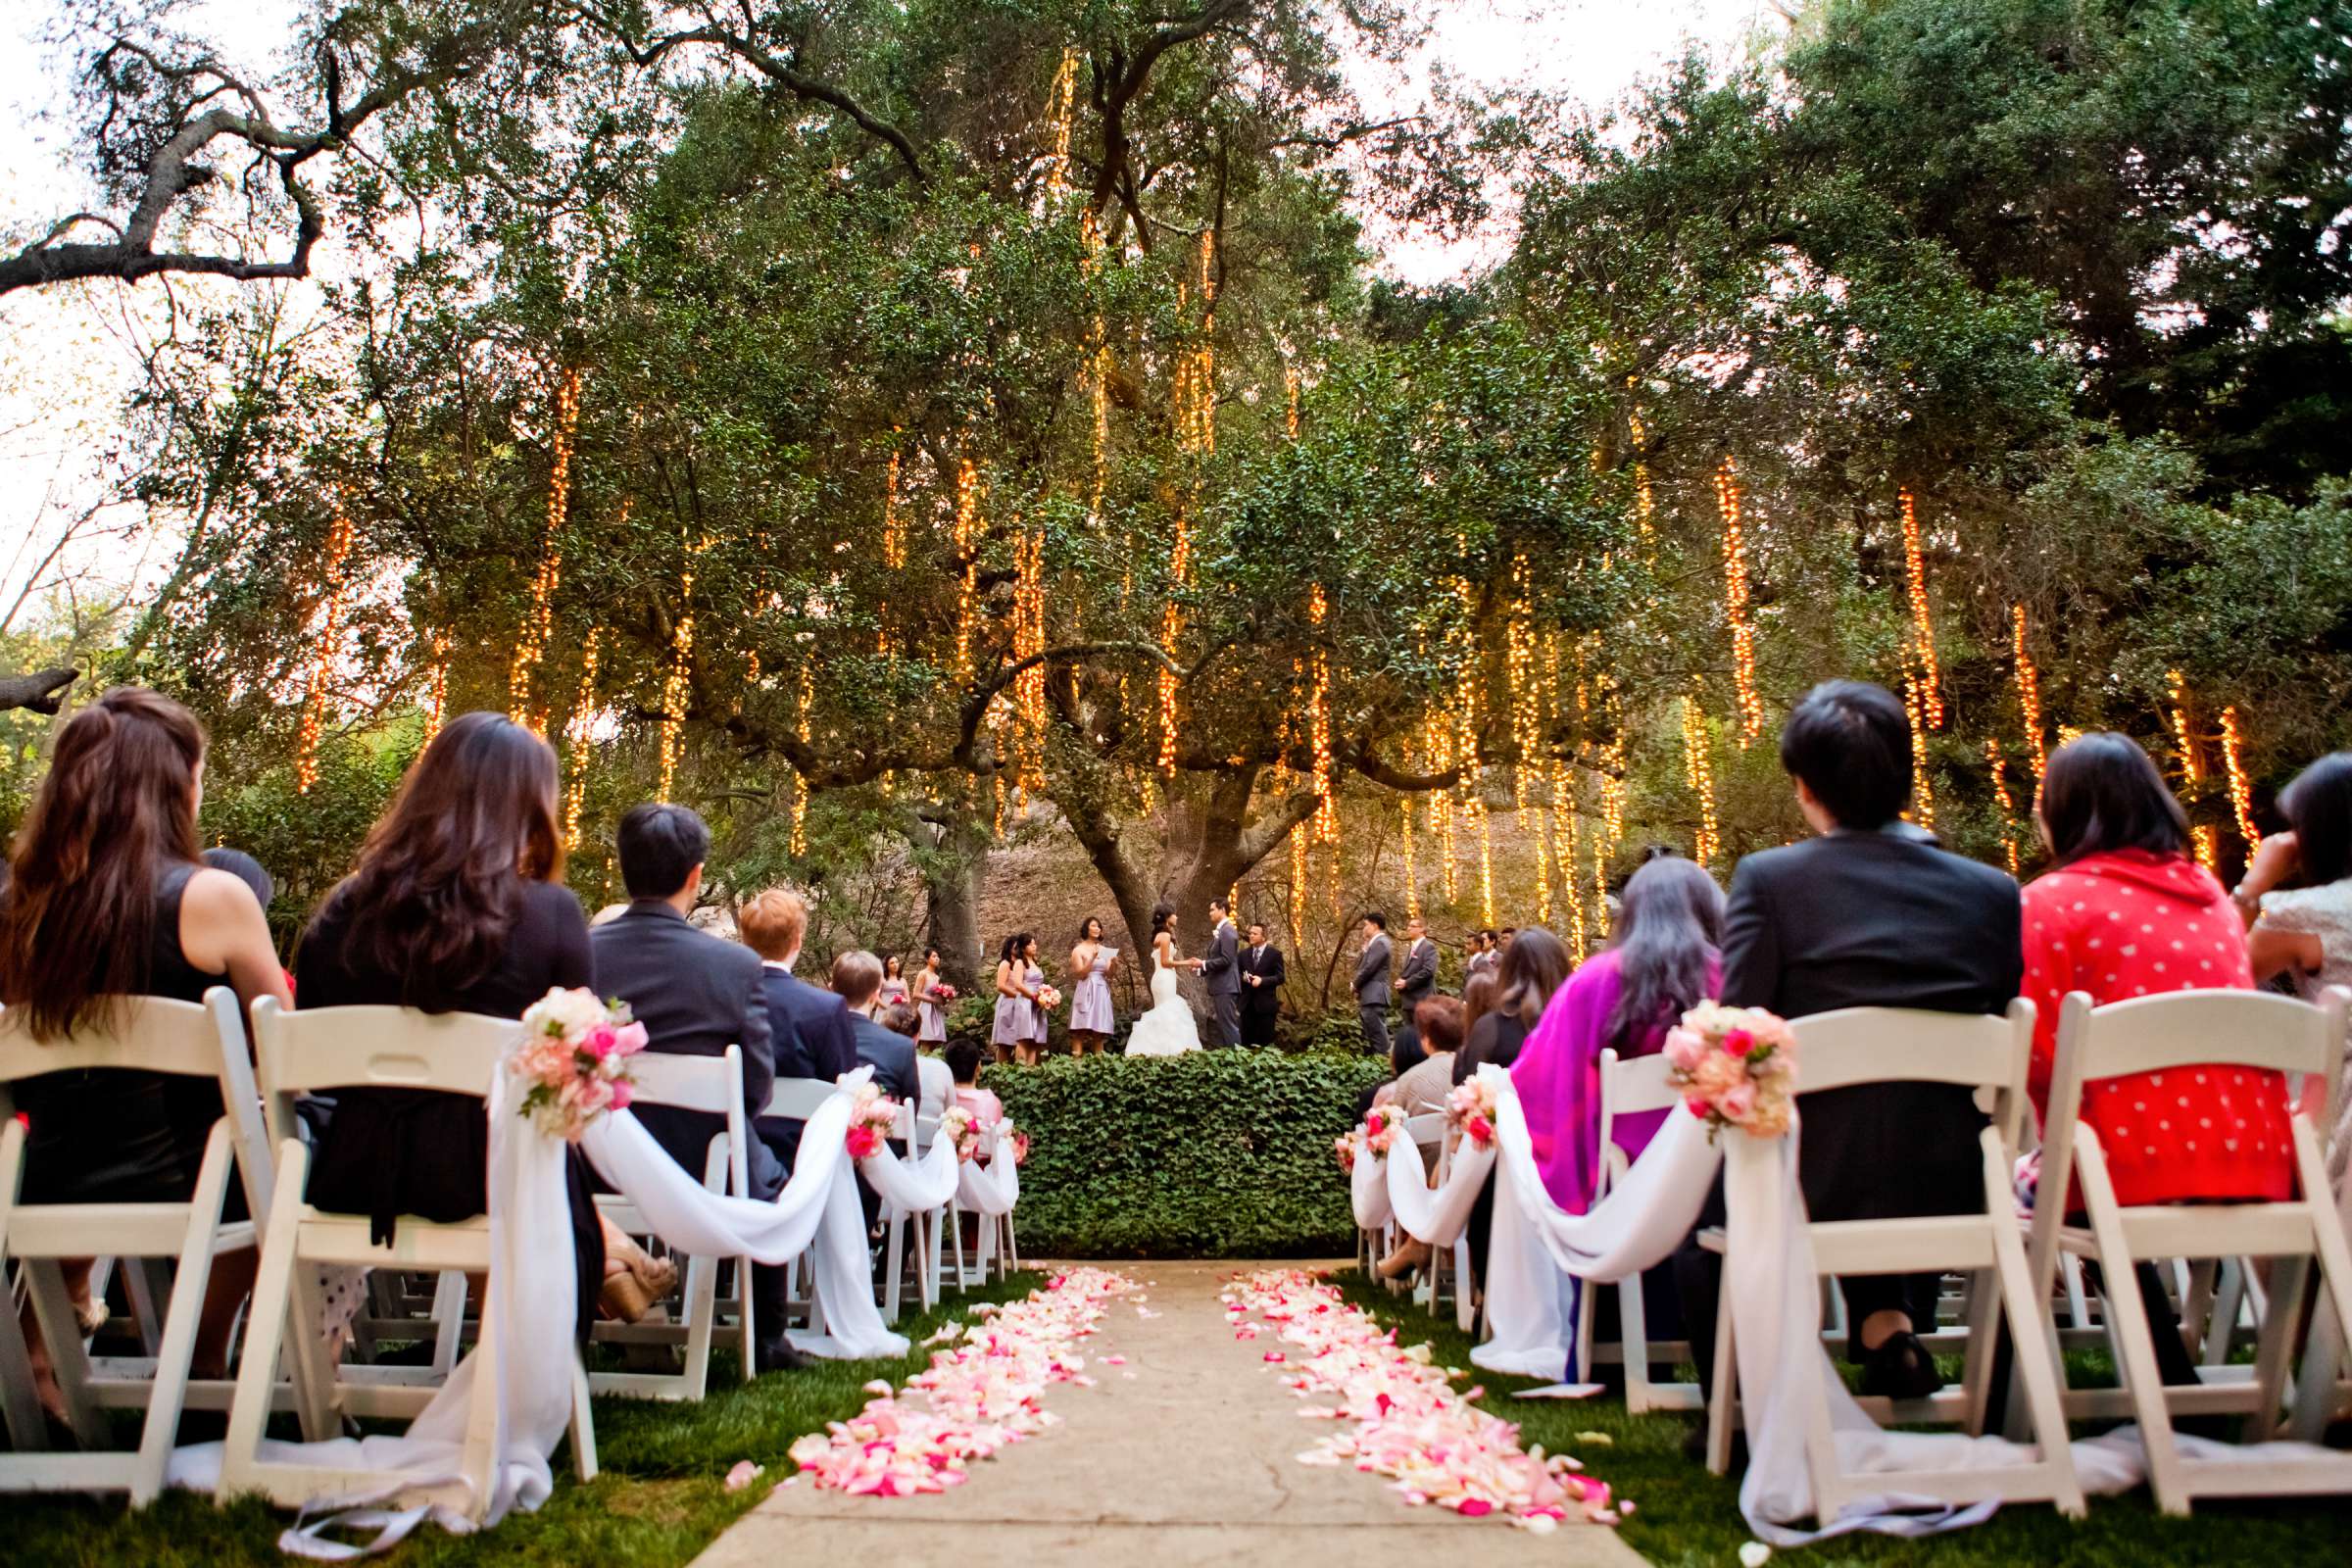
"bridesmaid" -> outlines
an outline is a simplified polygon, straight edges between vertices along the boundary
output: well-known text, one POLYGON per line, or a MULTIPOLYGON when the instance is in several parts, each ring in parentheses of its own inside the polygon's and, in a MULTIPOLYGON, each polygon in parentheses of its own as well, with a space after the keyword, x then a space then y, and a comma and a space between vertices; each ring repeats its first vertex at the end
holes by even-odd
POLYGON ((1101 919, 1089 916, 1083 923, 1079 941, 1070 954, 1068 968, 1073 985, 1069 1030, 1073 1056, 1102 1052, 1116 1026, 1108 979, 1118 960, 1117 951, 1104 945, 1101 919))
POLYGON ((947 1040, 945 1010, 934 994, 942 983, 940 951, 934 947, 925 949, 923 964, 914 977, 911 990, 919 1010, 918 1047, 935 1044, 944 1046, 947 1040))
POLYGON ((1050 1040, 1050 1012, 1045 1001, 1046 977, 1036 940, 1031 938, 1023 951, 1024 974, 1031 995, 1031 1013, 1028 1036, 1019 1054, 1022 1065, 1037 1065, 1042 1058, 1050 1040))
POLYGON ((884 959, 884 976, 877 994, 877 1009, 886 1008, 892 1004, 905 1004, 910 1000, 908 983, 904 975, 903 958, 894 953, 884 959))
POLYGON ((1038 980, 1032 980, 1030 962, 1035 951, 1035 939, 1026 932, 1009 937, 1004 945, 995 977, 997 997, 990 1041, 1000 1064, 1011 1061, 1013 1052, 1020 1052, 1025 1061, 1033 1048, 1029 1040, 1038 980))

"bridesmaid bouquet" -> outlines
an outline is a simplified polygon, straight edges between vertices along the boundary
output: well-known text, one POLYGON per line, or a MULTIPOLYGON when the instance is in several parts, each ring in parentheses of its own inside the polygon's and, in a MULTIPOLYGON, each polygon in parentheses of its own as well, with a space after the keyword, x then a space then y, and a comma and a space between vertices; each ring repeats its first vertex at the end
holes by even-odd
POLYGON ((978 1118, 969 1110, 961 1106, 952 1106, 943 1114, 938 1131, 938 1136, 949 1141, 956 1149, 959 1162, 970 1162, 978 1153, 982 1131, 978 1118))
POLYGON ((576 1144, 591 1121, 608 1109, 624 1109, 630 1102, 634 1083, 625 1071, 626 1058, 646 1049, 649 1036, 624 1003, 603 1003, 585 988, 553 988, 522 1015, 523 1039, 509 1062, 514 1076, 531 1081, 518 1109, 543 1132, 576 1144))
POLYGON ((1669 1079, 1683 1095, 1688 1108, 1708 1123, 1710 1141, 1728 1126, 1759 1139, 1783 1136, 1792 1123, 1796 1074, 1795 1038, 1785 1020, 1765 1009, 1729 1007, 1709 1001, 1685 1013, 1681 1025, 1669 1031, 1663 1051, 1669 1062, 1669 1079))
POLYGON ((861 1160, 874 1155, 897 1125, 900 1104, 869 1081, 858 1089, 846 1137, 846 1149, 853 1159, 861 1160))
POLYGON ((1492 1089, 1474 1076, 1455 1088, 1448 1099, 1448 1115, 1474 1146, 1482 1149, 1492 1146, 1495 1136, 1494 1120, 1495 1104, 1492 1089))
POLYGON ((1374 1106, 1365 1116, 1359 1139, 1365 1150, 1374 1155, 1386 1156, 1403 1122, 1402 1114, 1393 1105, 1374 1106))
POLYGON ((952 984, 941 982, 931 986, 928 1000, 937 1005, 943 1007, 956 1000, 959 994, 952 984))
POLYGON ((1037 1004, 1041 1008, 1049 1011, 1059 1006, 1063 997, 1057 989, 1050 985, 1041 986, 1037 994, 1037 1004))

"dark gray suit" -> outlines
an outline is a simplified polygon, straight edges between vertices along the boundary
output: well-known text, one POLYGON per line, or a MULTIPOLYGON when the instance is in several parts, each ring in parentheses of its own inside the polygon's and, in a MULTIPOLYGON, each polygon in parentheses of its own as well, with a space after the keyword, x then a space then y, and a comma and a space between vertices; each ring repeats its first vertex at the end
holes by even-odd
POLYGON ((1391 943, 1385 931, 1364 945, 1353 980, 1353 989, 1357 999, 1361 1025, 1367 1047, 1384 1056, 1391 1054, 1391 1043, 1386 1017, 1390 997, 1391 943))
POLYGON ((1437 971, 1437 950, 1434 942, 1426 936, 1409 945, 1398 972, 1396 988, 1407 1013, 1434 991, 1437 971))
POLYGON ((892 1031, 860 1013, 851 1012, 850 1021, 858 1061, 874 1069, 874 1082, 883 1092, 904 1104, 920 1105, 920 1094, 915 1042, 892 1031))
POLYGON ((1234 923, 1228 918, 1219 922, 1212 935, 1201 972, 1211 1006, 1218 1047, 1231 1048, 1240 1044, 1240 970, 1237 962, 1238 943, 1234 923))
MULTIPOLYGON (((774 1071, 770 1020, 761 988, 761 964, 753 951, 694 929, 669 904, 657 901, 639 901, 618 918, 589 932, 599 992, 626 1003, 648 1031, 650 1051, 679 1054, 720 1056, 730 1044, 740 1047, 747 1113, 755 1116, 767 1100, 774 1071)), ((710 1140, 724 1130, 723 1120, 714 1114, 642 1103, 633 1107, 639 1121, 679 1164, 699 1180, 703 1176, 710 1140)), ((764 1144, 755 1138, 747 1152, 753 1198, 771 1199, 784 1186, 785 1166, 764 1144)))

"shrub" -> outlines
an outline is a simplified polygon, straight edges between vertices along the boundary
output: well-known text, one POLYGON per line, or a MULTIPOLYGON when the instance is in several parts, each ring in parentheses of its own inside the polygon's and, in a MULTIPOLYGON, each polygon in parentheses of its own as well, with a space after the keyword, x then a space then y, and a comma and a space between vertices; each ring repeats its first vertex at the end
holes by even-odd
POLYGON ((991 1066, 982 1081, 1002 1098, 1010 1119, 1033 1137, 1017 1216, 1022 1249, 1031 1255, 1074 1257, 1332 1256, 1352 1250, 1353 1229, 1348 1184, 1333 1155, 1332 1142, 1354 1123, 1357 1101, 1387 1076, 1387 1063, 1359 1056, 1232 1050, 1157 1058, 1111 1056, 1050 1059, 1038 1067, 991 1066))

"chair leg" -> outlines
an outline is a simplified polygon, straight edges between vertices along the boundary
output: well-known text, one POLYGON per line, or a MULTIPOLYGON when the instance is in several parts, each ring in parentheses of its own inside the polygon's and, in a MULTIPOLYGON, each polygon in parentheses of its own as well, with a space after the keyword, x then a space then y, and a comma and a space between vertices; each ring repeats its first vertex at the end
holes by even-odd
POLYGON ((2227 1364, 2246 1298, 2244 1283, 2247 1261, 2241 1257, 2223 1260, 2217 1284, 2210 1325, 2204 1337, 2201 1363, 2207 1367, 2227 1364))
POLYGON ((433 1371, 437 1380, 445 1381, 457 1363, 466 1303, 467 1281, 462 1272, 446 1271, 437 1275, 434 1294, 433 1316, 436 1327, 433 1371))
POLYGON ((2162 1513, 2184 1516, 2190 1512, 2190 1501, 2179 1449, 2174 1435, 2136 1272, 2122 1242, 2120 1225, 2094 1211, 2092 1217, 2101 1247, 2110 1338, 2137 1419, 2149 1468, 2150 1487, 2162 1513), (2113 1248, 2104 1232, 2113 1232, 2113 1248))
POLYGON ((105 1421, 88 1389, 92 1375, 80 1335, 79 1324, 65 1287, 58 1260, 48 1257, 24 1258, 22 1267, 52 1371, 67 1407, 68 1423, 84 1449, 102 1449, 107 1445, 105 1421))
POLYGON ((470 1397, 460 1461, 460 1477, 469 1486, 468 1517, 478 1523, 487 1517, 498 1479, 499 1394, 504 1348, 495 1316, 500 1304, 496 1298, 498 1284, 493 1281, 484 1298, 474 1357, 470 1397))
POLYGON ((2271 1313, 2264 1323, 2257 1344, 2254 1380, 2258 1395, 2257 1405, 2245 1429, 2246 1442, 2267 1441, 2276 1434, 2289 1358, 2300 1338, 2310 1264, 2308 1256, 2281 1256, 2272 1261, 2271 1313))
POLYGON ((1713 1383, 1709 1399, 1706 1467, 1711 1475, 1724 1476, 1730 1469, 1738 1376, 1732 1313, 1719 1297, 1713 1383))
MULTIPOLYGON (((290 1286, 294 1266, 302 1186, 307 1176, 307 1162, 300 1142, 290 1139, 282 1146, 246 1331, 223 1450, 219 1494, 223 1499, 244 1491, 263 1491, 258 1475, 259 1450, 272 1403, 274 1378, 292 1300, 290 1286)), ((298 1403, 305 1396, 306 1366, 298 1359, 294 1369, 298 1403)))
MULTIPOLYGON (((1642 1297, 1642 1279, 1639 1272, 1616 1284, 1620 1310, 1620 1340, 1627 1413, 1642 1414, 1655 1406, 1650 1385, 1644 1305, 1642 1297)), ((1590 1381, 1590 1335, 1594 1313, 1583 1306, 1603 1288, 1595 1282, 1580 1281, 1579 1381, 1590 1381)))
POLYGON ((905 1216, 893 1216, 889 1222, 883 1250, 885 1281, 883 1317, 886 1323, 895 1326, 901 1315, 905 1216))
POLYGON ((2004 1162, 1988 1156, 1986 1169, 1995 1265, 1988 1277, 1980 1277, 1971 1311, 1969 1360, 1964 1382, 1970 1391, 1971 1435, 1982 1433, 1994 1336, 2005 1312, 2012 1342, 2012 1390, 2021 1390, 2042 1466, 2049 1472, 2053 1503, 2067 1518, 2083 1518, 2087 1508, 2074 1465, 2062 1399, 2056 1330, 2046 1291, 2036 1297, 2018 1220, 1996 1176, 2004 1162))
MULTIPOLYGON (((129 1499, 133 1508, 143 1506, 162 1494, 167 1463, 174 1445, 213 1259, 214 1245, 231 1167, 225 1121, 214 1128, 190 1203, 190 1211, 157 1351, 157 1362, 129 1499)), ((125 1264, 135 1273, 144 1259, 128 1259, 125 1264)))
POLYGON ((572 1409, 569 1430, 570 1450, 576 1479, 582 1483, 593 1481, 598 1473, 598 1462, 588 1381, 584 1364, 575 1356, 572 1367, 572 1409))
POLYGON ((1971 1438, 1984 1435, 1993 1359, 1991 1339, 1998 1320, 1996 1289, 1992 1271, 1979 1271, 1970 1276, 1966 1323, 1967 1333, 1962 1381, 1966 1413, 1964 1429, 1971 1438))

